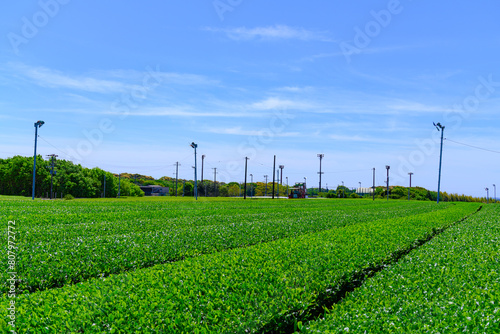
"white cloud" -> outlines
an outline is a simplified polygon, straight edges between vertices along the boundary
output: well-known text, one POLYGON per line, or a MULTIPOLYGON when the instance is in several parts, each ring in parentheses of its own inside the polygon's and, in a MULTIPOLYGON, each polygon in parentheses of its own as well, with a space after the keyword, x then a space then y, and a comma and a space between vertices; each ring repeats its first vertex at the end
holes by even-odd
POLYGON ((90 77, 78 76, 72 77, 61 72, 44 67, 34 67, 17 64, 12 66, 17 73, 27 79, 28 79, 41 86, 50 87, 64 88, 91 92, 104 93, 114 93, 133 88, 134 87, 118 81, 99 79, 90 77))
MULTIPOLYGON (((253 136, 269 136, 268 130, 247 130, 242 128, 238 126, 239 127, 225 128, 209 128, 205 131, 212 133, 232 135, 253 136)), ((271 134, 274 137, 296 137, 302 134, 298 132, 279 132, 271 134)))
POLYGON ((233 118, 246 117, 254 117, 261 116, 260 114, 245 112, 221 111, 202 111, 198 110, 188 107, 181 106, 179 107, 161 107, 143 108, 139 108, 138 110, 126 112, 124 113, 120 112, 108 111, 103 113, 108 115, 123 116, 131 116, 154 117, 165 117, 169 116, 184 117, 229 117, 233 118))
POLYGON ((60 71, 44 67, 36 67, 15 63, 17 64, 10 63, 10 68, 15 71, 15 74, 44 87, 62 88, 97 93, 114 93, 135 90, 133 89, 143 90, 144 77, 151 76, 158 83, 164 85, 212 85, 217 84, 219 82, 200 75, 181 73, 177 73, 161 72, 158 68, 144 71, 128 70, 121 70, 99 71, 94 72, 89 75, 69 75, 60 71))
POLYGON ((215 32, 221 32, 226 34, 230 38, 236 40, 247 40, 260 39, 265 40, 288 39, 295 39, 305 41, 315 41, 332 42, 331 38, 327 37, 324 32, 317 32, 301 28, 295 28, 284 25, 275 25, 275 26, 248 28, 243 27, 227 29, 212 28, 208 27, 204 30, 215 32))
POLYGON ((259 102, 252 103, 250 107, 257 110, 275 110, 279 109, 283 110, 288 109, 311 109, 316 107, 311 104, 306 102, 287 100, 275 97, 272 97, 259 102))

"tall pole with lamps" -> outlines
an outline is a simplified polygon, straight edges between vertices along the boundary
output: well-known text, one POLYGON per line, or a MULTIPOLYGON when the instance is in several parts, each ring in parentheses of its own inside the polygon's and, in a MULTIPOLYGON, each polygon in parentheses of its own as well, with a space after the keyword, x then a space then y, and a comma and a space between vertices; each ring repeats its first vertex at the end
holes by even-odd
POLYGON ((37 144, 38 132, 38 128, 42 127, 45 123, 45 122, 40 120, 35 123, 34 122, 35 131, 35 135, 34 154, 34 160, 33 175, 32 194, 32 200, 34 200, 35 196, 35 192, 36 172, 36 168, 37 144))

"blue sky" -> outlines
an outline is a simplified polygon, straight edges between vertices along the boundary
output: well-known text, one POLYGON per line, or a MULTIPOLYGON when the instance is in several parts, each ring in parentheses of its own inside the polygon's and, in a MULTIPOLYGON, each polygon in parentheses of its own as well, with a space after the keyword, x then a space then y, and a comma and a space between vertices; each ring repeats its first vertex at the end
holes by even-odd
POLYGON ((242 181, 244 177, 244 157, 249 156, 249 171, 257 182, 272 174, 273 154, 291 184, 307 178, 309 186, 318 186, 319 153, 324 154, 322 186, 335 187, 343 181, 348 187, 372 186, 372 168, 376 168, 376 183, 383 186, 386 173, 385 166, 390 164, 390 184, 408 185, 408 172, 413 172, 413 184, 437 190, 440 134, 432 124, 437 121, 446 126, 443 161, 442 190, 479 196, 485 196, 484 189, 499 181, 500 153, 476 149, 465 144, 500 152, 498 138, 500 94, 500 22, 498 18, 500 3, 491 0, 473 3, 468 1, 310 1, 212 0, 187 2, 179 1, 109 1, 43 0, 3 3, 0 15, 0 157, 33 154, 34 122, 40 119, 47 123, 39 130, 39 155, 55 154, 88 167, 99 167, 114 172, 141 173, 157 177, 175 175, 175 162, 180 161, 180 177, 192 179, 194 159, 191 141, 198 143, 198 165, 205 154, 205 178, 213 178, 213 168, 217 168, 217 180, 242 181))

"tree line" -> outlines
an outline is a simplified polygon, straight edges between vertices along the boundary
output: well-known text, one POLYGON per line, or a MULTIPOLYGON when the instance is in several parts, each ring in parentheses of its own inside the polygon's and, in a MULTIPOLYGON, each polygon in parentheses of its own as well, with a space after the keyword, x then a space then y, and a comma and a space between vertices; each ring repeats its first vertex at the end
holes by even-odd
MULTIPOLYGON (((60 159, 55 161, 55 169, 56 173, 53 177, 53 197, 62 197, 68 195, 79 198, 117 197, 120 189, 120 196, 145 196, 139 186, 156 185, 168 187, 170 196, 194 196, 194 181, 173 178, 164 176, 159 179, 139 174, 123 173, 119 176, 98 168, 90 169, 66 160, 60 159)), ((6 159, 0 159, 0 195, 31 196, 33 171, 33 157, 14 156, 6 159)), ((245 195, 244 185, 236 182, 224 183, 207 180, 197 182, 199 196, 214 197, 236 197, 245 195)), ((50 197, 52 160, 44 160, 42 156, 38 154, 37 161, 35 192, 35 197, 50 197)), ((372 194, 359 194, 354 190, 344 186, 339 186, 326 192, 319 192, 317 188, 307 188, 309 197, 348 198, 372 197, 372 194)), ((272 196, 273 182, 247 182, 246 196, 272 196)), ((440 200, 446 202, 487 202, 486 198, 440 192, 440 200)), ((413 200, 420 200, 437 201, 437 193, 421 187, 411 187, 409 197, 413 200)), ((408 199, 408 187, 392 186, 389 190, 389 199, 408 199)), ((287 196, 288 186, 274 183, 274 195, 287 196)), ((387 188, 378 186, 375 190, 375 198, 387 198, 387 188)))
MULTIPOLYGON (((136 185, 132 183, 127 179, 118 179, 117 175, 105 171, 99 168, 94 168, 90 169, 66 160, 57 160, 54 169, 57 172, 53 176, 53 197, 61 197, 69 195, 73 197, 84 198, 98 198, 104 196, 108 198, 117 197, 120 184, 120 196, 143 196, 144 192, 136 185)), ((4 159, 0 159, 0 194, 4 195, 25 196, 32 196, 33 174, 33 157, 13 156, 15 157, 4 159)), ((35 197, 50 197, 51 183, 51 172, 52 165, 51 160, 44 160, 42 156, 38 154, 36 162, 37 167, 36 170, 35 197)))

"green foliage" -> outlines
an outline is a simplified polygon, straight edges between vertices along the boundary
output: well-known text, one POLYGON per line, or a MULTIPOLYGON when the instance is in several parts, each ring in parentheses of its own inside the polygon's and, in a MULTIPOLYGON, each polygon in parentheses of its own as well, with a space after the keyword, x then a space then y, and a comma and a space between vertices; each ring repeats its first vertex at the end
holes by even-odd
POLYGON ((75 197, 70 194, 66 194, 64 197, 65 200, 73 200, 74 198, 75 197))
MULTIPOLYGON (((46 202, 4 201, 11 209, 24 210, 26 217, 19 221, 20 253, 26 254, 26 266, 18 269, 21 286, 26 284, 26 278, 39 279, 43 286, 52 283, 56 275, 66 280, 63 288, 19 294, 16 302, 17 312, 16 325, 26 331, 40 333, 53 331, 94 333, 119 332, 240 333, 293 325, 295 321, 335 290, 340 281, 349 280, 355 272, 379 264, 389 263, 391 255, 412 246, 416 240, 424 239, 435 230, 449 225, 474 211, 478 206, 427 203, 375 202, 359 200, 325 201, 185 201, 166 201, 159 199, 113 201, 89 201, 89 206, 81 206, 86 202, 46 202), (163 257, 168 251, 181 261, 171 263, 167 258, 157 259, 164 264, 144 269, 125 272, 107 277, 103 275, 80 284, 71 285, 71 281, 96 266, 111 267, 132 262, 137 268, 154 264, 155 256, 163 257), (44 219, 43 210, 49 210, 64 217, 64 222, 53 215, 44 219), (37 217, 30 218, 29 211, 38 212, 37 217), (146 220, 149 216, 158 217, 158 221, 146 220), (120 217, 116 223, 112 223, 118 212, 120 217), (67 203, 70 207, 58 206, 67 203)), ((0 307, 6 309, 9 300, 5 295, 0 301, 0 307)), ((6 330, 6 323, 0 321, 0 328, 6 330)))
MULTIPOLYGON (((56 174, 53 179, 53 190, 58 196, 69 194, 75 197, 82 198, 94 198, 101 197, 104 192, 104 175, 106 175, 106 197, 116 197, 117 193, 118 179, 112 174, 104 171, 98 168, 89 169, 65 160, 56 160, 56 174)), ((0 159, 0 194, 7 195, 30 196, 32 186, 33 158, 16 156, 8 159, 0 159)), ((49 170, 50 162, 43 160, 42 156, 37 156, 36 183, 36 197, 45 197, 50 191, 50 174, 49 170)))
MULTIPOLYGON (((139 199, 128 199, 118 202, 107 200, 51 201, 10 201, 2 203, 3 207, 17 216, 23 228, 19 230, 20 250, 29 257, 18 264, 25 277, 19 282, 19 290, 35 291, 75 283, 91 277, 113 274, 208 253, 270 241, 383 218, 403 216, 428 211, 441 210, 447 207, 415 202, 401 207, 398 203, 366 202, 361 206, 357 201, 346 200, 334 202, 326 201, 248 201, 244 203, 231 201, 210 201, 200 198, 195 208, 191 198, 166 201, 160 198, 139 199)), ((0 281, 5 282, 5 276, 0 281)))
POLYGON ((496 206, 491 205, 485 207, 478 213, 450 228, 403 259, 396 265, 392 266, 365 282, 362 287, 351 294, 341 303, 334 306, 321 321, 315 321, 303 326, 302 333, 337 333, 347 331, 357 333, 372 332, 395 333, 412 333, 416 332, 437 333, 500 333, 500 319, 498 302, 500 298, 500 273, 498 269, 498 259, 500 219, 500 209, 496 206))

